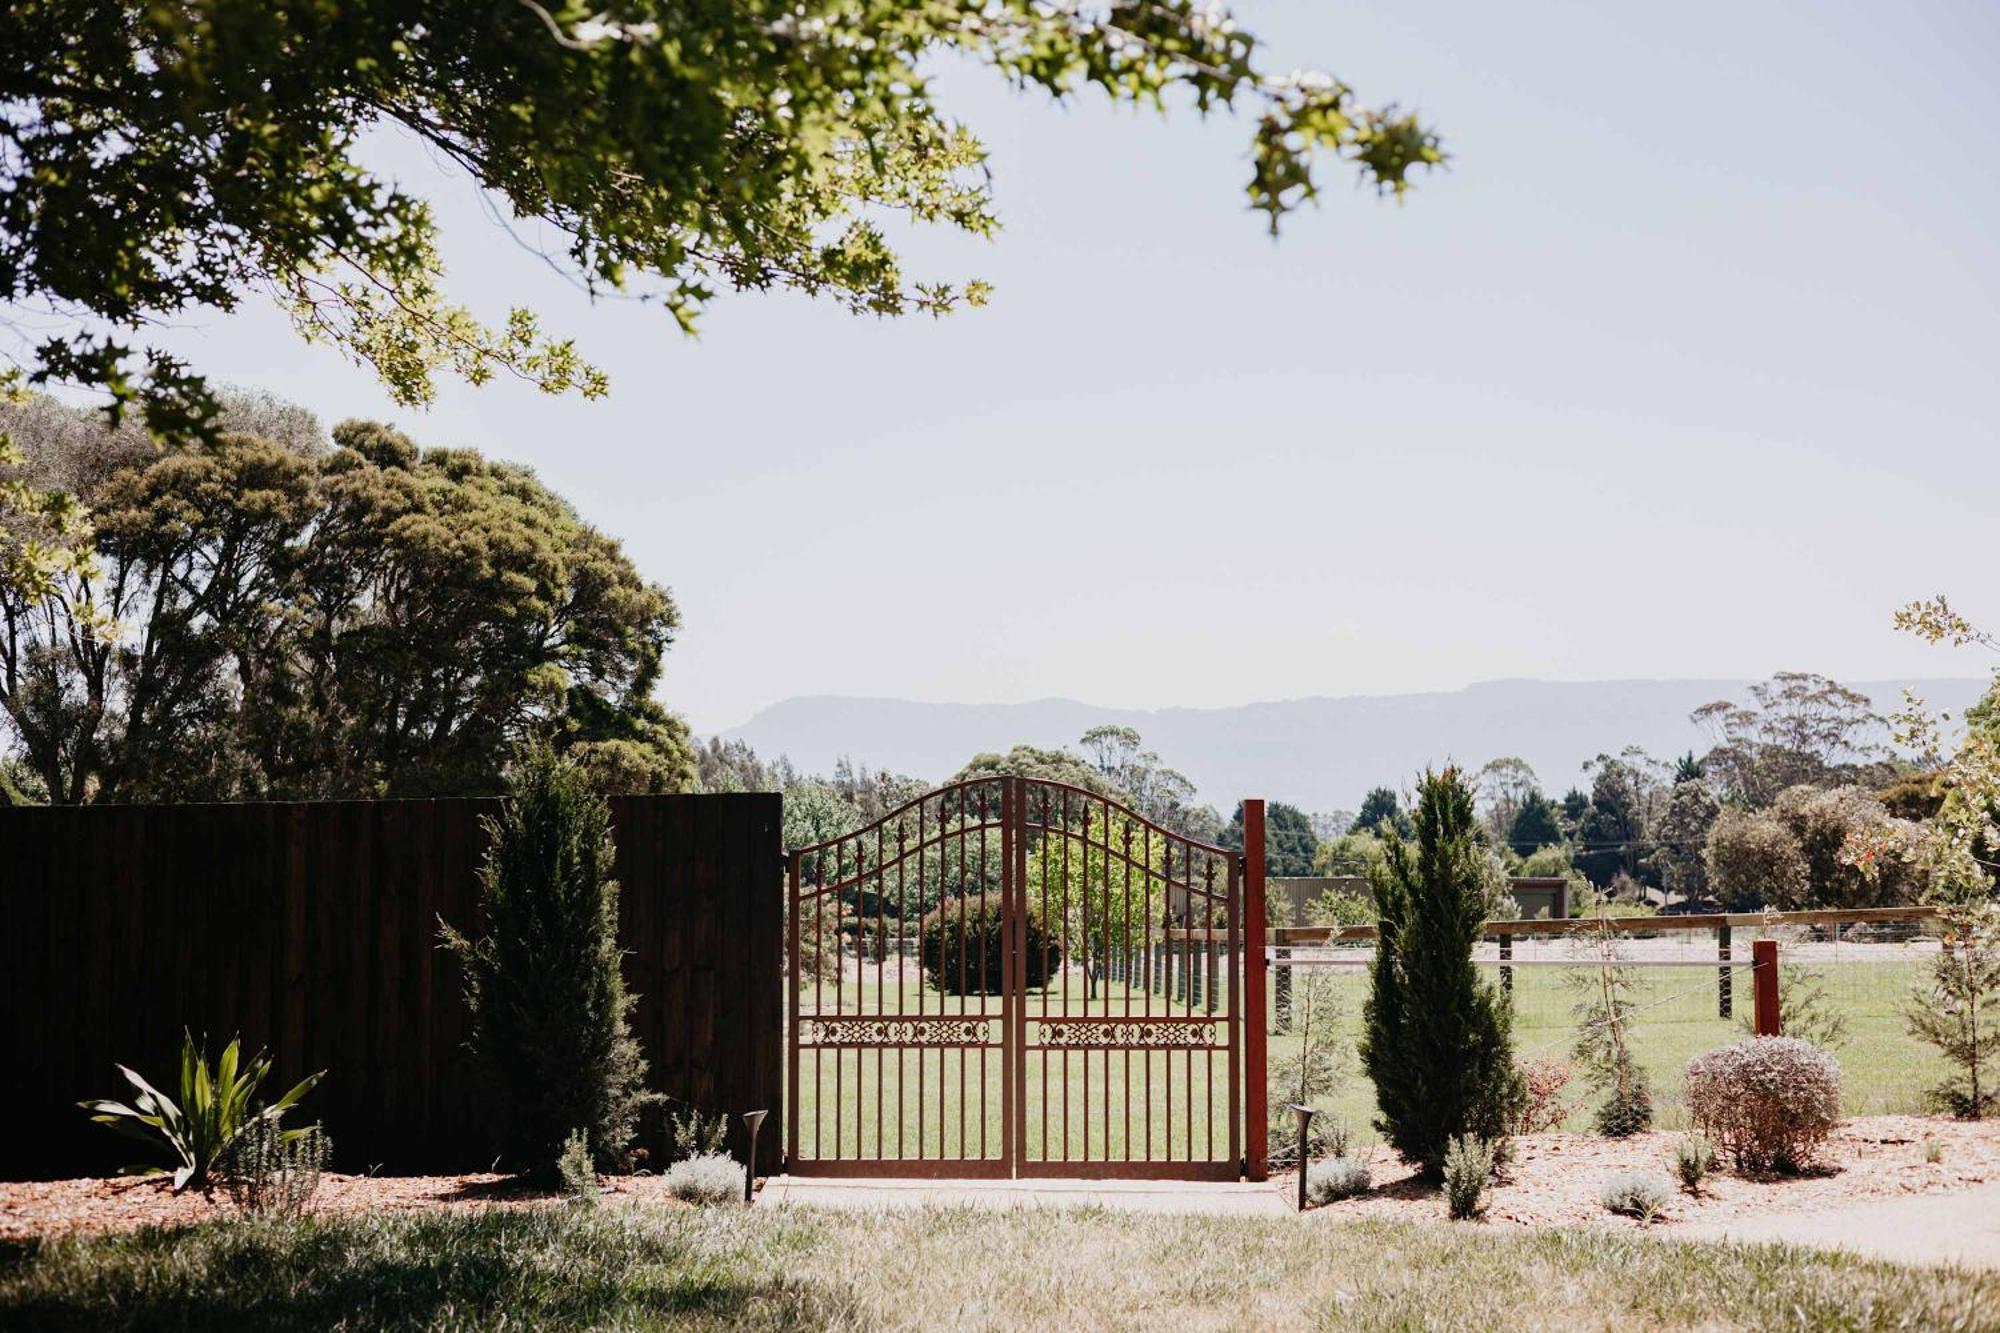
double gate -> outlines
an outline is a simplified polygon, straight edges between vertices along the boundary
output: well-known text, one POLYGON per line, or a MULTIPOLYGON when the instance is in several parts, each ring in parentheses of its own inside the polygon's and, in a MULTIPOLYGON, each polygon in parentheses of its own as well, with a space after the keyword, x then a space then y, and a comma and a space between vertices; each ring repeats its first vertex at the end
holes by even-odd
POLYGON ((1039 779, 988 776, 930 792, 863 829, 790 853, 788 873, 790 987, 788 1161, 792 1173, 825 1175, 1058 1176, 1232 1179, 1245 1171, 1260 1178, 1264 1160, 1262 802, 1246 802, 1246 844, 1252 858, 1162 828, 1099 792, 1039 779))

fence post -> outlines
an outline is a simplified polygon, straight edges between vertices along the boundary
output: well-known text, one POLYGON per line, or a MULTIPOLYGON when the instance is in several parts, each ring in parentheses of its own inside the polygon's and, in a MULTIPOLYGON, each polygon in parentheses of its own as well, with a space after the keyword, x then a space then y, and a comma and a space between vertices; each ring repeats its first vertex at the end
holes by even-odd
POLYGON ((1723 965, 1718 968, 1718 1016, 1726 1020, 1733 1016, 1733 959, 1733 944, 1730 924, 1725 919, 1716 927, 1718 960, 1723 965))
POLYGON ((1243 803, 1244 853, 1245 990, 1242 1029, 1245 1043, 1246 1177, 1254 1182, 1268 1179, 1268 1125, 1266 969, 1265 802, 1261 799, 1246 799, 1243 803))
POLYGON ((1778 948, 1777 940, 1759 939, 1753 942, 1753 984, 1755 1031, 1758 1036, 1781 1036, 1778 948))
POLYGON ((1513 958, 1513 937, 1511 932, 1502 932, 1499 937, 1499 957, 1502 962, 1499 973, 1502 988, 1505 993, 1512 995, 1514 979, 1512 967, 1504 965, 1513 958))

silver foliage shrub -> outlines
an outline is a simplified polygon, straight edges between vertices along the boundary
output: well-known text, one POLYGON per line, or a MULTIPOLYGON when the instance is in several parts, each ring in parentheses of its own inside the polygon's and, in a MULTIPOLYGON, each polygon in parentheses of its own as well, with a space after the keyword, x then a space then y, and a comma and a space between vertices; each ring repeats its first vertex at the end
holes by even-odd
POLYGON ((741 1200, 745 1183, 745 1168, 731 1158, 716 1154, 703 1154, 677 1162, 668 1169, 664 1178, 668 1190, 677 1200, 703 1205, 724 1204, 741 1200))
POLYGON ((1664 1214, 1673 1192, 1666 1182, 1639 1172, 1629 1172, 1612 1179, 1600 1193, 1600 1204, 1610 1212, 1636 1218, 1644 1222, 1652 1222, 1664 1214))
POLYGON ((1686 1068, 1685 1106, 1695 1123, 1744 1173, 1795 1172, 1810 1163, 1840 1120, 1840 1066, 1833 1055, 1802 1039, 1782 1037, 1757 1037, 1695 1057, 1686 1068))
POLYGON ((1346 1157, 1337 1157, 1311 1164, 1307 1172, 1307 1197, 1310 1204, 1321 1205, 1367 1193, 1370 1187, 1370 1174, 1366 1162, 1346 1157))

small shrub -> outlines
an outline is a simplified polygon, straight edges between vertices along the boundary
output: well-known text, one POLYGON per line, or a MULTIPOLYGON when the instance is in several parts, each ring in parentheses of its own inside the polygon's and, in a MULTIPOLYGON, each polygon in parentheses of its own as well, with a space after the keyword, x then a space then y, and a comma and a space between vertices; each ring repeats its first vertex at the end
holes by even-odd
POLYGON ((1350 1158, 1353 1141, 1353 1127, 1348 1118, 1342 1115, 1320 1117, 1326 1122, 1323 1131, 1325 1148, 1330 1156, 1337 1159, 1350 1158))
POLYGON ((580 1206, 594 1206, 598 1199, 598 1185, 594 1161, 587 1135, 581 1128, 573 1131, 565 1142, 557 1164, 562 1191, 572 1204, 580 1206))
POLYGON ((1646 1132, 1652 1126, 1654 1113, 1650 1088, 1643 1071, 1635 1065, 1628 1065, 1624 1072, 1624 1082, 1608 1090, 1606 1099, 1595 1111, 1593 1118, 1598 1133, 1610 1138, 1622 1138, 1646 1132))
POLYGON ((1512 1126, 1515 1134, 1537 1134, 1560 1129, 1574 1106, 1564 1094, 1574 1075, 1573 1065, 1567 1060, 1555 1055, 1521 1063, 1517 1066, 1525 1092, 1524 1100, 1512 1126))
POLYGON ((2000 970, 2000 904, 1985 902, 1948 907, 1942 914, 1943 944, 1929 966, 1929 978, 1910 995, 1904 1015, 1910 1032, 1938 1049, 1952 1067, 1949 1077, 1927 1094, 1933 1108, 1963 1119, 1979 1119, 2000 1109, 2000 1086, 1996 1086, 1995 1066, 2000 1063, 2000 970))
POLYGON ((1929 1165, 1937 1165, 1943 1162, 1945 1154, 1944 1144, 1935 1138, 1925 1138, 1922 1147, 1923 1160, 1929 1165))
MULTIPOLYGON (((246 1126, 259 1117, 277 1120, 323 1077, 324 1071, 305 1078, 267 1107, 255 1107, 253 1098, 271 1068, 270 1058, 262 1051, 245 1066, 240 1062, 240 1039, 232 1039, 211 1070, 202 1047, 184 1030, 179 1072, 178 1104, 128 1067, 116 1066, 137 1094, 131 1104, 105 1100, 80 1102, 79 1106, 93 1113, 92 1120, 142 1142, 166 1149, 176 1161, 171 1169, 174 1192, 192 1186, 206 1193, 211 1190, 223 1156, 246 1126)), ((165 1173, 169 1168, 147 1165, 126 1168, 133 1174, 165 1173)), ((283 1131, 296 1137, 302 1130, 283 1131)))
POLYGON ((1699 1133, 1688 1133, 1677 1137, 1674 1146, 1673 1167, 1682 1189, 1692 1194, 1700 1192, 1708 1176, 1714 1172, 1717 1154, 1711 1141, 1699 1133))
POLYGON ((331 1141, 317 1125, 294 1131, 284 1130, 273 1116, 257 1116, 244 1126, 222 1158, 222 1179, 237 1208, 260 1215, 291 1219, 302 1214, 317 1190, 331 1154, 331 1141))
MULTIPOLYGON (((981 893, 946 900, 922 918, 920 929, 921 965, 929 985, 946 994, 997 994, 1004 988, 1003 916, 1001 895, 981 893)), ((1025 913, 1026 986, 1030 989, 1042 989, 1061 963, 1061 944, 1046 931, 1039 906, 1031 902, 1025 913)))
POLYGON ((1837 1060, 1828 1052, 1797 1038, 1759 1037, 1702 1055, 1689 1062, 1686 1073, 1686 1106, 1697 1127, 1730 1156, 1739 1170, 1752 1173, 1795 1172, 1810 1162, 1838 1122, 1840 1102, 1840 1070, 1837 1060))
POLYGON ((745 1168, 729 1157, 716 1154, 705 1154, 674 1163, 663 1177, 667 1188, 675 1199, 700 1205, 718 1205, 738 1201, 742 1198, 745 1182, 745 1168))
POLYGON ((1458 1135, 1449 1140, 1444 1161, 1443 1184, 1449 1215, 1454 1220, 1476 1219, 1484 1213, 1487 1192, 1498 1162, 1494 1142, 1469 1135, 1458 1135))
POLYGON ((1311 1164, 1307 1172, 1306 1190, 1308 1201, 1316 1206, 1368 1193, 1371 1184, 1369 1168, 1365 1162, 1345 1157, 1336 1158, 1311 1164))
POLYGON ((1619 1176, 1609 1183, 1600 1194, 1600 1202, 1605 1209, 1616 1214, 1634 1217, 1648 1224, 1663 1215, 1671 1196, 1671 1191, 1665 1182, 1641 1173, 1633 1172, 1619 1176))
POLYGON ((723 1154, 728 1128, 727 1116, 719 1112, 709 1119, 699 1108, 690 1106, 685 1114, 670 1111, 668 1117, 673 1160, 681 1160, 698 1156, 723 1154))

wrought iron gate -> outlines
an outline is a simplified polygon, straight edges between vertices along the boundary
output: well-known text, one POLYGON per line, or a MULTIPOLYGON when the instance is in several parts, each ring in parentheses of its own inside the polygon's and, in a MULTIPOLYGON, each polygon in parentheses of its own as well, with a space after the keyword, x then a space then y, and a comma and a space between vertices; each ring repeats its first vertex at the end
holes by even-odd
POLYGON ((1168 831, 1099 793, 1046 780, 994 776, 958 783, 920 797, 865 828, 789 854, 789 1170, 798 1174, 1228 1178, 1263 1168, 1261 804, 1246 827, 1260 872, 1246 877, 1243 855, 1168 831), (1246 1101, 1246 1054, 1255 1071, 1246 1101))

